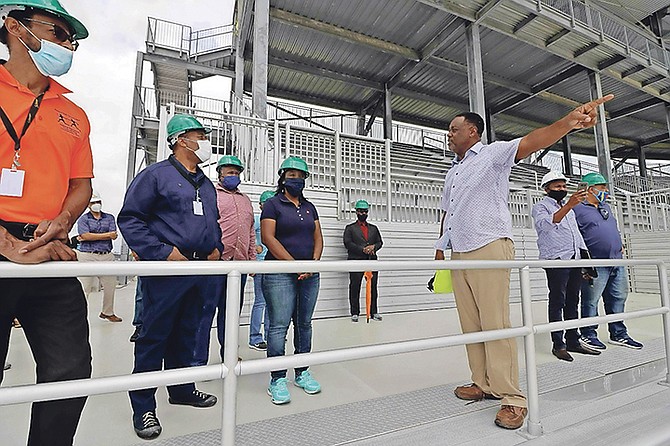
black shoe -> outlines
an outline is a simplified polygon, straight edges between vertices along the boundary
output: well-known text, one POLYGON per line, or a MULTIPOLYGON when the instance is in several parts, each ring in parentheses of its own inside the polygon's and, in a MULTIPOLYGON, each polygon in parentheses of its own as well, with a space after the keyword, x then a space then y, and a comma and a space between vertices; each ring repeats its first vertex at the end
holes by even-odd
POLYGON ((259 351, 266 351, 267 349, 267 343, 264 341, 259 342, 254 344, 249 343, 249 348, 252 349, 259 351))
POLYGON ((153 411, 149 411, 139 416, 133 416, 133 421, 134 429, 138 437, 145 439, 153 439, 158 437, 162 433, 162 428, 154 412, 153 411))
POLYGON ((559 349, 553 348, 552 350, 552 354, 559 359, 562 360, 569 362, 573 362, 573 358, 564 347, 559 349))
POLYGON ((134 331, 129 340, 131 342, 135 342, 138 338, 141 330, 141 326, 137 326, 134 331))
POLYGON ((602 351, 592 348, 588 347, 585 345, 581 345, 579 344, 575 346, 567 346, 567 351, 570 352, 589 355, 600 355, 602 351))
POLYGON ((217 400, 216 396, 202 392, 196 389, 189 395, 183 400, 177 400, 169 396, 168 403, 175 405, 185 405, 200 408, 212 407, 216 404, 217 400))

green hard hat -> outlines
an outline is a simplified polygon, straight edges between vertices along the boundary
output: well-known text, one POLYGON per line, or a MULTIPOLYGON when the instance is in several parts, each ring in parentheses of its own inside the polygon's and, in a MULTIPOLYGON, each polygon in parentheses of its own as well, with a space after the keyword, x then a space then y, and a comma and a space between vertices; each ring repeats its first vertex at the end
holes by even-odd
POLYGON ((363 199, 359 200, 355 203, 355 209, 369 209, 369 203, 365 200, 361 200, 363 199))
POLYGON ((581 181, 585 182, 590 186, 592 186, 602 184, 608 184, 608 182, 603 175, 599 173, 591 172, 592 173, 588 173, 582 177, 581 181))
POLYGON ((244 169, 243 164, 239 158, 233 155, 223 155, 219 160, 217 164, 217 171, 223 166, 234 166, 239 168, 241 173, 244 169))
POLYGON ((271 198, 275 196, 275 191, 271 190, 266 190, 260 195, 259 202, 261 204, 265 202, 271 198))
POLYGON ((171 118, 167 125, 168 141, 174 136, 177 136, 191 130, 202 130, 207 134, 211 132, 211 129, 205 128, 193 115, 179 114, 171 118))
POLYGON ((278 172, 280 176, 285 170, 292 169, 299 170, 305 173, 306 177, 310 175, 307 164, 302 158, 294 156, 290 156, 285 160, 282 163, 278 172))
POLYGON ((4 25, 4 21, 8 15, 10 11, 17 10, 25 10, 28 8, 43 10, 56 16, 63 19, 69 25, 73 32, 73 37, 78 40, 85 39, 89 34, 85 26, 77 19, 68 13, 58 0, 0 0, 0 26, 4 25))

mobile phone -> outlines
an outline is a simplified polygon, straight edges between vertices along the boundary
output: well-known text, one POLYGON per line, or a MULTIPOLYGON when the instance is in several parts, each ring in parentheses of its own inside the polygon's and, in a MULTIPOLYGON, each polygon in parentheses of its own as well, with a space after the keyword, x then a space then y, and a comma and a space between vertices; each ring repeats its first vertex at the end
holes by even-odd
POLYGON ((588 186, 588 183, 583 181, 582 181, 578 183, 577 189, 578 191, 587 190, 588 186))

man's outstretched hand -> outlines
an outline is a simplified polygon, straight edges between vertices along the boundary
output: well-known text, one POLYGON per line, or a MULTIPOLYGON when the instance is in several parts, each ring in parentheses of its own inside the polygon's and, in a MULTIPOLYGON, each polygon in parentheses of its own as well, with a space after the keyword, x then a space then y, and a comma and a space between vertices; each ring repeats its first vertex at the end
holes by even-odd
POLYGON ((614 94, 609 94, 584 104, 578 107, 565 117, 569 126, 573 129, 584 129, 593 127, 597 123, 598 115, 598 106, 614 98, 614 94))

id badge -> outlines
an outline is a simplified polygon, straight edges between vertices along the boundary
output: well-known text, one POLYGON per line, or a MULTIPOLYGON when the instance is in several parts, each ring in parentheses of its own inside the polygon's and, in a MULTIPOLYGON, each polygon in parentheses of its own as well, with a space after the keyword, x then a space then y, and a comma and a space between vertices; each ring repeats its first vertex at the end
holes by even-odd
POLYGON ((204 215, 202 202, 200 201, 193 201, 193 209, 194 215, 200 215, 198 216, 204 215))
POLYGON ((14 197, 22 197, 25 175, 25 171, 21 170, 14 170, 7 168, 3 168, 0 177, 0 195, 14 197))

